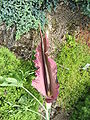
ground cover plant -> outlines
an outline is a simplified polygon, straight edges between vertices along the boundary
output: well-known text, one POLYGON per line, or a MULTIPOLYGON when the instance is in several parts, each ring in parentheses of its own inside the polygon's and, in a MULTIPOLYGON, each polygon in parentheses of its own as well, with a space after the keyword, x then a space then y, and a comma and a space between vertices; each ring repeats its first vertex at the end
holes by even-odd
POLYGON ((60 104, 61 107, 65 109, 69 109, 73 107, 80 97, 84 95, 88 90, 88 89, 90 86, 90 68, 85 67, 90 61, 90 55, 88 46, 85 45, 81 43, 77 43, 75 40, 75 38, 69 35, 68 37, 67 35, 66 41, 62 46, 60 52, 58 54, 56 59, 58 68, 58 73, 57 77, 59 81, 60 85, 60 92, 58 100, 60 104))
POLYGON ((87 91, 87 94, 83 96, 82 96, 81 100, 80 98, 76 105, 72 114, 70 118, 70 120, 89 120, 90 118, 90 92, 89 94, 90 90, 88 93, 87 91))
POLYGON ((27 32, 31 29, 36 29, 38 28, 38 24, 41 23, 42 27, 43 28, 45 24, 47 24, 46 16, 46 12, 45 12, 46 10, 51 11, 52 7, 55 7, 58 1, 59 0, 17 0, 19 1, 13 0, 3 0, 1 1, 0 2, 0 21, 4 21, 8 27, 13 26, 11 25, 15 25, 17 30, 16 35, 16 39, 19 39, 22 34, 27 32))
MULTIPOLYGON (((0 87, 0 119, 3 120, 8 120, 6 119, 13 120, 21 120, 23 117, 23 120, 33 119, 31 120, 41 119, 36 114, 29 111, 31 108, 35 110, 36 112, 38 109, 38 103, 29 95, 22 89, 19 87, 0 87)), ((7 48, 1 47, 0 50, 0 76, 7 77, 11 77, 16 79, 20 82, 23 82, 24 86, 34 94, 39 100, 41 99, 39 95, 31 86, 31 80, 34 79, 34 74, 33 70, 35 69, 32 62, 30 61, 25 61, 17 59, 14 54, 10 52, 7 48)), ((1 80, 0 82, 1 84, 1 80)))

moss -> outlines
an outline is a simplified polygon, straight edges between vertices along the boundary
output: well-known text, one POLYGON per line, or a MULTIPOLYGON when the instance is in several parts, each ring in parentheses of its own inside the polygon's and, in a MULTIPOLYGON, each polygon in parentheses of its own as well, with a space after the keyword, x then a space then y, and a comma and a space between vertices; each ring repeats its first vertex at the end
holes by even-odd
POLYGON ((76 119, 81 120, 89 120, 90 118, 90 96, 89 91, 87 94, 80 99, 79 100, 74 108, 74 109, 70 117, 70 120, 78 120, 76 119))
MULTIPOLYGON (((38 103, 29 95, 21 88, 13 87, 0 87, 0 120, 21 120, 23 117, 23 120, 27 120, 30 119, 35 120, 40 118, 37 115, 26 110, 26 106, 29 110, 30 109, 37 111, 38 109, 38 103)), ((31 83, 32 79, 34 79, 34 71, 35 69, 32 62, 30 61, 26 61, 19 59, 16 58, 14 54, 10 52, 7 48, 1 47, 0 50, 0 76, 11 77, 12 77, 18 80, 23 82, 24 83, 24 87, 28 89, 30 91, 41 101, 43 100, 40 97, 40 96, 36 90, 32 88, 31 83)))
POLYGON ((62 45, 61 51, 62 52, 58 53, 56 60, 58 69, 58 73, 57 75, 60 85, 60 90, 59 90, 60 92, 58 100, 60 104, 61 107, 67 109, 69 109, 73 107, 74 105, 78 100, 81 96, 83 96, 84 93, 87 92, 88 87, 90 87, 90 81, 89 83, 90 75, 90 68, 89 68, 85 70, 82 69, 86 64, 90 62, 90 58, 89 49, 87 46, 80 43, 77 43, 74 38, 75 37, 73 37, 69 35, 67 37, 66 43, 62 45))

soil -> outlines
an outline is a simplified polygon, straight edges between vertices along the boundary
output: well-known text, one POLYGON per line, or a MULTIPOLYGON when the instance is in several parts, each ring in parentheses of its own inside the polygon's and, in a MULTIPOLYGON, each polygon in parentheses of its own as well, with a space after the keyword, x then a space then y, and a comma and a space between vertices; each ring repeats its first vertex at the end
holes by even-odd
MULTIPOLYGON (((64 40, 65 42, 65 35, 66 33, 70 34, 75 35, 77 40, 79 40, 79 38, 85 37, 86 41, 89 47, 90 45, 90 18, 87 18, 89 17, 83 15, 78 8, 76 11, 72 11, 69 6, 67 6, 63 1, 58 4, 56 11, 52 11, 51 15, 49 12, 47 15, 48 20, 49 20, 47 29, 49 32, 49 42, 50 46, 49 53, 51 57, 55 57, 57 53, 60 49, 60 45, 64 40), (57 52, 55 52, 55 49, 57 49, 57 52), (87 38, 86 36, 87 34, 87 38)), ((5 22, 0 25, 0 45, 3 45, 7 47, 16 54, 16 56, 20 57, 27 60, 28 59, 30 59, 32 55, 32 50, 34 49, 35 51, 35 48, 39 42, 40 41, 40 37, 38 32, 34 30, 29 30, 31 31, 21 36, 20 40, 16 41, 15 38, 16 30, 15 26, 11 26, 11 27, 8 31, 6 28, 5 22)), ((52 116, 51 120, 67 120, 69 119, 69 115, 64 111, 63 111, 58 107, 54 107, 54 110, 52 110, 51 115, 52 116)))
MULTIPOLYGON (((69 5, 68 7, 65 3, 64 5, 64 2, 60 2, 55 12, 54 11, 50 14, 48 16, 49 20, 49 24, 48 26, 50 34, 50 37, 49 37, 51 48, 50 47, 51 51, 50 49, 52 56, 54 51, 55 54, 55 48, 59 47, 58 48, 59 48, 61 43, 65 40, 65 35, 66 33, 77 36, 78 39, 78 36, 81 32, 82 31, 84 30, 84 32, 87 31, 88 33, 87 40, 90 45, 90 18, 87 18, 89 17, 83 15, 79 9, 72 11, 72 8, 71 10, 69 5)), ((60 49, 56 49, 58 50, 60 49)), ((85 38, 85 35, 84 36, 85 38)))
POLYGON ((57 106, 56 108, 52 109, 51 114, 51 120, 69 120, 70 114, 66 112, 66 111, 61 109, 61 108, 57 106))
POLYGON ((61 112, 57 114, 52 120, 69 120, 68 114, 67 116, 64 112, 61 112))

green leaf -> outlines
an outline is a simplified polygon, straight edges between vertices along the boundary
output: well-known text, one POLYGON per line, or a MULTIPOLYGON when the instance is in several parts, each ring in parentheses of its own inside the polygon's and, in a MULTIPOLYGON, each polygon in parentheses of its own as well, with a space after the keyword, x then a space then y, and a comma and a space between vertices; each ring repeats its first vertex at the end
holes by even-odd
POLYGON ((1 76, 0 77, 0 86, 10 86, 23 87, 23 83, 19 81, 14 78, 5 78, 1 76))

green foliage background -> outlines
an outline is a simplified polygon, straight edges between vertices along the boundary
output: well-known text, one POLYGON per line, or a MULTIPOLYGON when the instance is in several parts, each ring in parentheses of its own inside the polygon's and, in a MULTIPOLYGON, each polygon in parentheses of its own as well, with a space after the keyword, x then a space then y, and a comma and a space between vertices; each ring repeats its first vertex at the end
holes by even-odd
POLYGON ((80 99, 77 103, 71 116, 70 115, 70 120, 89 120, 90 118, 90 92, 89 94, 90 91, 80 99))
MULTIPOLYGON (((38 104, 31 96, 26 93, 23 89, 15 87, 0 87, 0 120, 28 120, 30 119, 35 120, 40 119, 39 116, 29 111, 27 111, 27 108, 36 111, 38 110, 38 104)), ((33 80, 34 78, 34 71, 35 69, 33 63, 30 61, 26 61, 17 59, 14 54, 10 52, 7 48, 1 47, 0 50, 0 76, 8 77, 12 77, 22 82, 23 82, 24 86, 25 87, 30 91, 41 101, 43 101, 42 100, 39 94, 31 85, 32 78, 33 80)))
POLYGON ((60 52, 60 54, 59 52, 56 59, 58 70, 58 75, 57 75, 60 85, 60 92, 58 100, 60 104, 61 107, 65 109, 71 109, 75 104, 81 96, 82 96, 87 92, 89 87, 90 87, 90 66, 88 69, 84 70, 82 69, 86 64, 90 62, 90 52, 89 48, 81 43, 77 43, 75 40, 75 38, 69 35, 67 38, 66 42, 62 45, 60 52))

